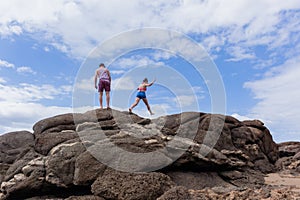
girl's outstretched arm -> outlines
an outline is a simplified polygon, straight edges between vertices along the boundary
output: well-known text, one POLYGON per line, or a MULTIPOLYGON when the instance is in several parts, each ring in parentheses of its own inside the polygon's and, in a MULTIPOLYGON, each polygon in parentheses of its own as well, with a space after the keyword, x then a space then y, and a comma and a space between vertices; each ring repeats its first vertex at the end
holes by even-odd
POLYGON ((147 84, 146 85, 146 86, 150 86, 153 85, 156 80, 156 77, 151 83, 147 84))

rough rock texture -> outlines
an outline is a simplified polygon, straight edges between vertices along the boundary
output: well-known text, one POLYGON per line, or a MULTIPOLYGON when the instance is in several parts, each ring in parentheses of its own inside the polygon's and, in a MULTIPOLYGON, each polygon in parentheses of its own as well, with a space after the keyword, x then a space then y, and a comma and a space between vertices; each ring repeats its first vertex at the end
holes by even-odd
POLYGON ((24 151, 29 151, 27 150, 34 146, 34 138, 33 134, 27 131, 19 131, 17 132, 11 132, 0 136, 0 182, 2 182, 7 170, 24 151))
POLYGON ((277 160, 276 165, 278 168, 284 171, 286 172, 284 173, 300 173, 300 142, 285 142, 279 144, 279 150, 280 158, 277 160))
POLYGON ((97 180, 92 184, 92 192, 96 195, 104 197, 106 199, 156 199, 173 186, 175 185, 167 175, 160 173, 155 172, 145 173, 132 173, 118 172, 114 170, 106 170, 103 175, 99 176, 97 180))
POLYGON ((288 200, 293 199, 299 199, 300 197, 300 193, 291 191, 287 188, 276 188, 262 187, 264 188, 254 189, 251 188, 234 190, 225 192, 207 188, 207 189, 200 190, 194 191, 196 190, 189 190, 189 196, 188 200, 197 200, 201 199, 206 200, 206 199, 213 200, 230 200, 235 199, 240 200, 259 200, 263 199, 268 200, 279 200, 284 199, 288 200))
POLYGON ((0 136, 0 150, 1 154, 0 155, 0 162, 3 163, 8 164, 12 164, 22 152, 26 149, 30 148, 30 146, 34 146, 34 138, 33 134, 27 131, 20 131, 16 132, 11 132, 0 136))
POLYGON ((264 185, 264 174, 278 170, 289 169, 296 173, 299 169, 299 143, 275 144, 269 131, 260 120, 241 121, 229 116, 194 112, 190 112, 160 117, 152 120, 142 118, 136 115, 109 109, 101 110, 97 109, 82 113, 70 113, 41 120, 33 126, 34 133, 24 132, 18 132, 10 133, 0 136, 0 180, 1 186, 0 199, 62 199, 77 200, 93 199, 97 200, 110 199, 226 199, 280 199, 288 197, 296 197, 293 191, 264 185))
POLYGON ((174 187, 173 187, 158 198, 157 200, 186 200, 191 198, 189 193, 188 189, 182 186, 176 186, 174 187))

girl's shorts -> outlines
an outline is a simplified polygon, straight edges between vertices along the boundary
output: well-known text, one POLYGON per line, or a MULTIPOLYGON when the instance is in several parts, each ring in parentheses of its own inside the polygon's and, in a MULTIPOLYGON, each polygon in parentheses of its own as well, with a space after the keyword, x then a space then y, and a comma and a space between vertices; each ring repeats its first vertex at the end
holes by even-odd
POLYGON ((146 93, 144 91, 140 91, 138 92, 136 97, 142 99, 146 98, 146 93))

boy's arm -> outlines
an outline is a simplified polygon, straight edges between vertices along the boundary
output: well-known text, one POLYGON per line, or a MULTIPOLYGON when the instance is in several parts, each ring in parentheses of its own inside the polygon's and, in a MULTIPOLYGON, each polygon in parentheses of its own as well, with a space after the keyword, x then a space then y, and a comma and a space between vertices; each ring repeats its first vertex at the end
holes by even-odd
POLYGON ((111 77, 110 72, 107 68, 107 73, 109 77, 109 81, 111 82, 111 77))
POLYGON ((97 72, 95 73, 94 82, 95 87, 97 90, 97 72))

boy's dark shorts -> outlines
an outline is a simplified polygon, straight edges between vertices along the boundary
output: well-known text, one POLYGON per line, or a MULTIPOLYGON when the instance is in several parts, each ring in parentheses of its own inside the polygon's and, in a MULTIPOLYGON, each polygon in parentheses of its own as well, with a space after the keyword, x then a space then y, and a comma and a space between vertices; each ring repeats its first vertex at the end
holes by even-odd
POLYGON ((110 92, 110 82, 107 80, 100 80, 98 86, 98 92, 103 92, 104 89, 106 92, 110 92))

